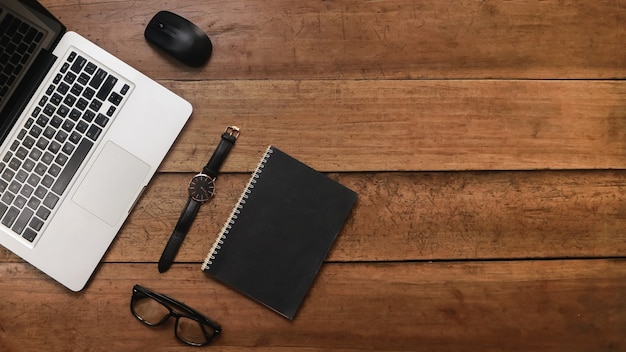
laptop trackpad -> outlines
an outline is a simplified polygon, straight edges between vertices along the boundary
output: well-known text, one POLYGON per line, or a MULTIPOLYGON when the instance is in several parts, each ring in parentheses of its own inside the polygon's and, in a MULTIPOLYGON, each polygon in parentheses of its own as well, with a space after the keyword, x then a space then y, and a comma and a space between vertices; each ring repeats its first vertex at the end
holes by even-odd
POLYGON ((144 182, 145 178, 150 170, 150 166, 114 143, 109 141, 104 147, 97 159, 82 182, 74 196, 73 201, 111 226, 116 225, 122 216, 128 212, 144 182))

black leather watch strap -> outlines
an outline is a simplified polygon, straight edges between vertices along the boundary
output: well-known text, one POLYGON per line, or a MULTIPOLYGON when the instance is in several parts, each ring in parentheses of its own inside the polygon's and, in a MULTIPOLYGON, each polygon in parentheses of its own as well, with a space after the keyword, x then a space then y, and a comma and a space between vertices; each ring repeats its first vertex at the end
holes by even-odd
MULTIPOLYGON (((168 241, 160 259, 158 265, 159 272, 163 273, 169 269, 173 262, 181 245, 199 210, 202 203, 193 199, 190 197, 187 202, 171 236, 168 241)), ((239 136, 239 128, 232 126, 226 128, 217 147, 206 166, 203 168, 202 173, 208 176, 212 179, 216 178, 219 171, 228 154, 239 136)))
POLYGON ((202 173, 206 174, 212 178, 216 178, 219 171, 221 167, 229 152, 235 143, 239 135, 239 130, 234 128, 230 127, 222 134, 221 139, 215 151, 209 160, 207 164, 203 169, 202 173))
POLYGON ((201 203, 189 198, 184 208, 172 234, 169 239, 163 252, 158 264, 158 268, 160 273, 167 271, 171 266, 186 235, 201 206, 201 203))

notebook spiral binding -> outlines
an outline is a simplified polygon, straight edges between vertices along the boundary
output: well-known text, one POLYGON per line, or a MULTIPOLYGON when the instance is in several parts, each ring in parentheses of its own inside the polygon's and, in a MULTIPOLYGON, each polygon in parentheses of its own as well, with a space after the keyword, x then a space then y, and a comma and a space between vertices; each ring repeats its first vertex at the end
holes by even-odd
POLYGON ((201 270, 209 270, 218 253, 217 253, 221 248, 237 218, 243 208, 264 168, 267 161, 273 152, 272 147, 269 146, 260 161, 252 175, 246 187, 232 211, 228 220, 224 225, 219 233, 217 238, 211 248, 202 266, 201 270))

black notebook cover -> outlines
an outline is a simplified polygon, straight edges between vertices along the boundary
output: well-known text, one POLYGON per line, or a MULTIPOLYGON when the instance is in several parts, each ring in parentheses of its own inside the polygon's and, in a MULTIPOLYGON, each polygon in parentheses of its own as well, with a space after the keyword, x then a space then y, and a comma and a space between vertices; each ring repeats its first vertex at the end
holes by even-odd
POLYGON ((356 193, 276 148, 269 146, 244 192, 207 256, 202 269, 218 280, 274 310, 289 319, 293 319, 315 278, 332 245, 343 226, 357 198, 356 193))

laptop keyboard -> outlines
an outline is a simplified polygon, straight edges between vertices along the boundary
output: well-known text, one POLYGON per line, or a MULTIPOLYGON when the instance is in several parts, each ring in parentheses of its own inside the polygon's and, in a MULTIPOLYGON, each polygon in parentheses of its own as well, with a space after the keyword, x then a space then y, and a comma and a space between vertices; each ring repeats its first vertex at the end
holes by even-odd
POLYGON ((119 108, 128 94, 130 85, 73 51, 64 63, 52 82, 38 99, 35 107, 31 109, 29 117, 0 161, 0 222, 30 242, 35 240, 87 155, 100 138, 104 130, 116 116, 119 108))
POLYGON ((43 33, 12 15, 9 12, 0 23, 0 103, 4 98, 12 85, 20 74, 34 52, 38 44, 43 37, 43 33))

